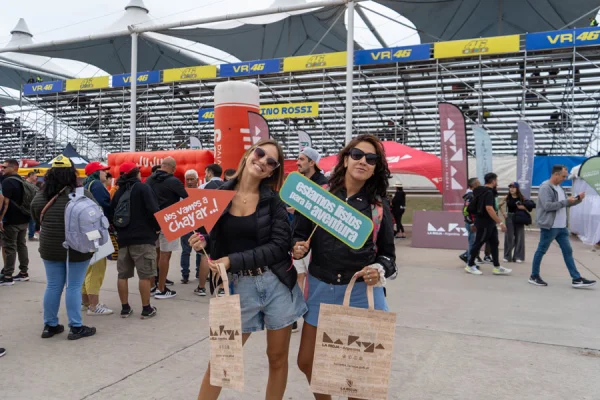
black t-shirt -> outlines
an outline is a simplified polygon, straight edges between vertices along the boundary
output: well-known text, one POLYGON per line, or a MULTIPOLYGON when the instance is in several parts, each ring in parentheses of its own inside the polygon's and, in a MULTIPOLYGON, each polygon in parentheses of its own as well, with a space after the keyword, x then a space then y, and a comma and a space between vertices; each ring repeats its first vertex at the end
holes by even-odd
POLYGON ((4 223, 6 225, 19 225, 28 223, 31 217, 21 212, 18 206, 22 204, 23 200, 23 184, 19 177, 13 178, 6 176, 2 182, 2 193, 4 197, 10 199, 8 210, 6 211, 4 223))
POLYGON ((225 213, 222 218, 223 220, 220 227, 221 237, 226 237, 225 244, 227 254, 239 253, 256 248, 258 244, 256 226, 256 217, 255 213, 248 216, 234 216, 228 213, 225 213))
POLYGON ((495 224, 495 222, 492 218, 487 211, 487 206, 492 206, 497 213, 496 198, 493 190, 487 187, 485 191, 479 196, 482 196, 478 199, 478 203, 481 211, 478 219, 481 223, 490 224, 495 224))
POLYGON ((507 209, 508 213, 516 213, 517 209, 518 211, 517 204, 519 201, 520 203, 520 199, 519 198, 515 198, 510 195, 508 195, 506 203, 507 205, 507 209))

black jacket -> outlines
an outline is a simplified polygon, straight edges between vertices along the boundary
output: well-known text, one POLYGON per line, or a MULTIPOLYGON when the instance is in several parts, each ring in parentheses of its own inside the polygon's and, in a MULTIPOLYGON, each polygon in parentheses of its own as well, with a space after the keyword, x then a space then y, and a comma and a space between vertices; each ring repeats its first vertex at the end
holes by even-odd
MULTIPOLYGON (((377 238, 377 253, 373 241, 373 234, 369 237, 361 249, 353 250, 323 229, 317 228, 311 240, 312 258, 309 267, 309 274, 324 282, 341 285, 348 284, 354 273, 371 264, 378 263, 382 265, 385 270, 386 278, 396 274, 394 234, 392 218, 387 200, 383 201, 383 218, 377 238)), ((307 240, 314 228, 314 224, 307 218, 299 213, 295 213, 292 244, 307 240)), ((363 190, 357 194, 347 199, 347 203, 372 220, 372 214, 371 206, 367 200, 366 194, 363 190)), ((345 189, 333 194, 342 199, 346 199, 346 193, 345 189)))
POLYGON ((156 194, 160 210, 162 210, 180 201, 180 200, 189 197, 182 182, 173 175, 161 170, 158 170, 146 180, 146 184, 149 185, 156 194))
POLYGON ((328 178, 319 170, 317 170, 310 178, 312 181, 321 186, 329 184, 328 183, 328 178))
POLYGON ((396 191, 392 201, 392 212, 397 213, 405 210, 406 204, 406 193, 403 191, 396 191))
MULTIPOLYGON (((258 246, 254 249, 239 253, 225 254, 222 242, 228 240, 235 240, 235 233, 220 238, 218 226, 221 222, 222 218, 217 221, 209 236, 210 257, 214 260, 228 256, 231 264, 229 272, 234 273, 246 270, 267 266, 278 278, 283 283, 291 290, 297 284, 297 272, 292 266, 292 262, 289 252, 291 248, 291 229, 285 205, 276 193, 266 186, 261 186, 258 205, 255 214, 255 222, 258 246)), ((219 190, 234 190, 237 183, 237 178, 223 184, 219 190)), ((223 214, 227 213, 231 206, 231 202, 224 211, 223 214)))
POLYGON ((159 210, 157 198, 152 189, 147 185, 141 182, 137 177, 126 179, 122 177, 116 182, 119 187, 112 200, 110 206, 110 215, 114 215, 114 211, 117 205, 119 200, 128 186, 136 184, 132 189, 130 198, 131 206, 131 216, 129 225, 123 228, 115 228, 117 232, 117 241, 119 246, 123 247, 131 245, 148 244, 154 245, 158 237, 157 231, 160 231, 160 227, 154 216, 159 210))
POLYGON ((225 183, 222 181, 213 180, 209 181, 203 189, 207 189, 214 190, 218 189, 225 183))

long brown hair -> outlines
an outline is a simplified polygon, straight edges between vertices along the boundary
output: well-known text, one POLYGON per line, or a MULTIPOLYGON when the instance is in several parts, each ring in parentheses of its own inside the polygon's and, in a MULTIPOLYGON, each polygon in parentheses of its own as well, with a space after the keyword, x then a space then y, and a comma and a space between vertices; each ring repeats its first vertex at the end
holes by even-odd
POLYGON ((279 190, 283 184, 284 178, 284 155, 282 147, 276 140, 270 139, 265 139, 255 144, 245 152, 238 166, 237 171, 234 177, 241 181, 248 157, 251 156, 256 148, 266 145, 272 145, 276 147, 278 151, 278 159, 279 167, 275 169, 270 177, 264 179, 260 184, 265 184, 275 191, 279 190))
POLYGON ((389 179, 391 175, 386 158, 385 151, 381 142, 378 138, 372 135, 362 135, 355 138, 338 153, 338 162, 334 169, 330 179, 330 184, 331 192, 334 193, 345 187, 345 177, 347 169, 344 164, 349 154, 350 150, 357 146, 360 142, 367 142, 374 146, 379 157, 375 168, 374 175, 365 182, 364 187, 370 204, 380 203, 378 199, 382 199, 386 198, 387 190, 389 186, 389 179))
MULTIPOLYGON (((521 203, 525 202, 525 198, 523 194, 521 192, 519 187, 512 186, 516 189, 516 193, 515 193, 517 197, 521 203)), ((509 192, 507 196, 507 200, 510 197, 512 197, 512 195, 510 192, 510 186, 509 188, 509 192)))

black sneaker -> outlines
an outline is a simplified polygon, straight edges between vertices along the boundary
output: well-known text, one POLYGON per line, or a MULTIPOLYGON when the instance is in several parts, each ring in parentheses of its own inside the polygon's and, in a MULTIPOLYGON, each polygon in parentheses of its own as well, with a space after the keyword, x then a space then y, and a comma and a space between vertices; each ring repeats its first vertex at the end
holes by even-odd
POLYGON ((197 287, 194 291, 195 294, 199 296, 204 297, 207 295, 206 289, 204 288, 197 287))
POLYGON ((222 297, 225 296, 225 292, 224 289, 219 289, 218 293, 218 297, 222 297))
POLYGON ((165 287, 165 291, 163 292, 161 292, 157 290, 155 296, 153 296, 157 299, 167 299, 172 298, 176 296, 176 291, 169 289, 171 288, 165 287))
POLYGON ((493 261, 491 257, 489 256, 485 256, 483 259, 482 263, 487 264, 493 264, 493 261))
POLYGON ((0 286, 10 286, 14 285, 14 281, 12 277, 9 277, 3 276, 1 280, 0 278, 0 286))
POLYGON ((41 337, 44 338, 50 338, 57 334, 64 332, 64 326, 59 324, 55 326, 53 326, 45 325, 41 337))
POLYGON ((476 262, 475 260, 476 265, 481 264, 485 263, 484 262, 479 256, 477 257, 476 258, 476 262))
POLYGON ((120 317, 123 318, 128 318, 133 312, 132 308, 127 308, 129 309, 122 309, 120 313, 120 317))
POLYGON ((31 280, 30 279, 29 274, 20 272, 20 273, 14 276, 13 279, 15 281, 20 281, 22 282, 31 280))
POLYGON ((531 276, 528 281, 531 284, 538 286, 548 286, 548 284, 544 281, 542 280, 541 276, 537 275, 538 276, 531 276))
POLYGON ((152 287, 151 290, 150 295, 151 293, 151 297, 154 297, 157 291, 157 287, 156 285, 152 287))
POLYGON ((152 305, 150 310, 146 310, 148 309, 144 308, 141 314, 141 319, 149 319, 157 315, 157 308, 153 306, 152 305))
POLYGON ((182 284, 188 284, 189 282, 189 278, 182 278, 181 281, 182 284))
POLYGON ((80 327, 71 327, 68 337, 68 340, 77 340, 81 338, 88 337, 95 335, 96 331, 96 327, 90 327, 83 325, 80 327))
POLYGON ((468 261, 468 259, 466 255, 467 254, 462 253, 464 254, 459 255, 459 258, 465 263, 469 262, 468 261))
POLYGON ((6 350, 4 348, 0 348, 0 357, 4 356, 6 354, 6 350))
POLYGON ((174 282, 167 279, 166 280, 166 286, 173 286, 174 284, 174 282))
POLYGON ((596 283, 596 281, 590 280, 588 280, 582 277, 578 279, 572 280, 572 287, 577 288, 585 288, 594 286, 596 283))
POLYGON ((295 321, 292 325, 292 332, 294 333, 299 331, 298 327, 298 323, 296 322, 295 321))

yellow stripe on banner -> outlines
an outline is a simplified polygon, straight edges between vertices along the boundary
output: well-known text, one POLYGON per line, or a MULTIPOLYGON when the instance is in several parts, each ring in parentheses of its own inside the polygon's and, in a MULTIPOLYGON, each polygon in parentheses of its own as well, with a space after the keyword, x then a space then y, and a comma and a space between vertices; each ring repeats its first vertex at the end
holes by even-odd
POLYGON ((520 49, 520 35, 505 36, 464 40, 434 43, 434 58, 472 57, 482 55, 507 53, 512 52, 518 52, 520 49))
POLYGON ((89 90, 107 88, 109 87, 109 76, 103 76, 103 77, 76 79, 66 80, 66 91, 74 91, 89 90))
POLYGON ((309 102, 307 103, 274 104, 270 105, 261 105, 260 110, 263 117, 268 120, 273 119, 303 118, 308 117, 317 117, 319 114, 319 102, 309 102))
POLYGON ((335 53, 321 54, 319 55, 303 56, 284 58, 283 71, 287 72, 320 69, 338 67, 343 67, 347 65, 346 58, 348 53, 344 52, 339 52, 335 53))
POLYGON ((180 81, 197 80, 213 78, 217 78, 217 67, 212 65, 208 66, 198 66, 181 68, 169 69, 163 71, 163 82, 173 82, 180 81))

